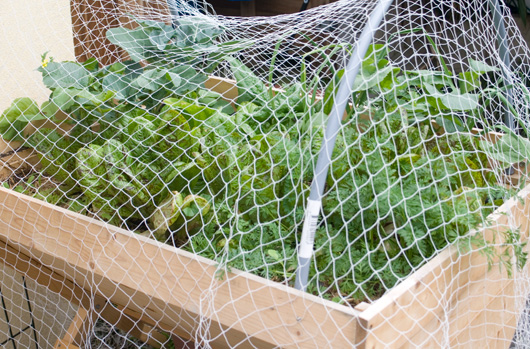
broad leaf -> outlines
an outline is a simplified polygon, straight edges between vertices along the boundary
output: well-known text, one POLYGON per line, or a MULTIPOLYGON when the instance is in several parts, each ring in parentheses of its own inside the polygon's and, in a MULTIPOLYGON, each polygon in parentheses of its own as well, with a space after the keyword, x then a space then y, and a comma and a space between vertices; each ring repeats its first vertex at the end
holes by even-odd
POLYGON ((174 31, 171 27, 171 31, 157 30, 153 30, 149 35, 149 39, 152 45, 156 47, 159 50, 164 50, 166 47, 169 41, 174 33, 174 31))
POLYGON ((265 105, 270 98, 269 92, 265 84, 247 67, 243 63, 236 59, 231 57, 226 58, 230 64, 232 73, 233 73, 237 83, 238 91, 238 103, 247 102, 251 102, 257 105, 265 105))
POLYGON ((102 92, 98 94, 95 94, 86 90, 81 90, 76 96, 79 101, 79 103, 84 105, 86 104, 90 104, 95 107, 97 107, 109 100, 115 97, 115 92, 110 90, 102 92))
POLYGON ((168 82, 165 78, 166 73, 165 71, 161 71, 157 69, 150 69, 152 70, 147 70, 131 82, 132 86, 141 90, 151 91, 155 91, 157 90, 168 82))
POLYGON ((213 91, 201 89, 198 92, 198 96, 197 100, 199 104, 203 104, 213 109, 219 109, 224 113, 231 114, 235 112, 234 107, 227 101, 223 99, 222 95, 219 94, 213 91))
POLYGON ((482 140, 481 145, 484 151, 488 153, 488 155, 494 159, 504 163, 512 164, 528 160, 530 157, 530 141, 527 139, 512 133, 504 134, 495 144, 482 140))
POLYGON ((43 78, 43 82, 48 88, 52 89, 61 88, 65 89, 70 88, 83 89, 89 85, 90 72, 83 66, 77 63, 71 62, 49 62, 46 67, 39 67, 38 70, 42 72, 43 78))
POLYGON ((180 65, 167 71, 167 75, 169 79, 174 85, 173 91, 178 94, 182 94, 189 91, 193 91, 204 86, 205 81, 207 80, 207 76, 203 74, 196 71, 192 66, 186 65, 180 65))
POLYGON ((26 97, 22 98, 18 98, 13 101, 9 108, 6 109, 2 114, 0 118, 0 132, 4 132, 2 131, 13 122, 17 120, 25 121, 29 121, 34 120, 39 118, 40 112, 39 107, 36 102, 29 98, 26 97))
POLYGON ((99 64, 96 58, 92 57, 87 60, 83 62, 82 61, 82 66, 86 68, 88 71, 93 72, 97 72, 99 68, 99 64))
POLYGON ((102 81, 102 87, 104 91, 112 91, 116 92, 116 97, 120 99, 126 99, 129 95, 130 84, 123 75, 111 72, 104 77, 102 81))
POLYGON ((480 78, 480 74, 476 72, 471 71, 469 72, 465 72, 459 73, 459 88, 461 93, 464 93, 471 92, 481 87, 480 78))
POLYGON ((463 132, 466 131, 466 125, 458 116, 450 114, 446 115, 443 115, 436 117, 436 122, 441 126, 443 126, 444 130, 449 133, 459 132, 463 132))
POLYGON ((211 19, 206 16, 186 16, 178 18, 178 24, 176 30, 181 43, 185 45, 202 44, 208 44, 221 34, 223 33, 224 29, 220 26, 218 22, 211 19))
POLYGON ((0 135, 6 140, 21 140, 22 131, 25 128, 29 121, 38 120, 46 118, 41 112, 36 102, 29 98, 23 97, 25 98, 18 98, 13 101, 10 107, 5 110, 0 117, 0 135))
POLYGON ((429 95, 433 97, 438 101, 432 106, 439 108, 439 101, 448 109, 455 111, 467 111, 472 110, 477 108, 479 104, 478 105, 479 96, 476 94, 466 93, 462 94, 454 92, 448 93, 443 93, 433 86, 429 84, 423 84, 424 87, 429 95))
POLYGON ((76 103, 75 98, 80 92, 81 90, 73 88, 66 89, 57 89, 53 92, 50 100, 53 105, 59 109, 66 112, 76 103))
POLYGON ((379 85, 391 74, 391 76, 396 76, 399 72, 401 68, 390 66, 388 66, 383 68, 379 69, 372 73, 369 73, 369 70, 361 70, 357 76, 354 83, 353 92, 364 91, 379 85))
POLYGON ((109 41, 125 50, 129 55, 130 59, 137 62, 152 57, 152 53, 149 55, 149 51, 156 47, 151 43, 150 39, 142 27, 131 30, 119 27, 121 28, 112 28, 107 31, 106 36, 109 41))
POLYGON ((474 60, 473 59, 469 59, 469 63, 471 71, 479 73, 485 73, 490 72, 499 71, 499 68, 494 67, 487 64, 483 62, 474 60))

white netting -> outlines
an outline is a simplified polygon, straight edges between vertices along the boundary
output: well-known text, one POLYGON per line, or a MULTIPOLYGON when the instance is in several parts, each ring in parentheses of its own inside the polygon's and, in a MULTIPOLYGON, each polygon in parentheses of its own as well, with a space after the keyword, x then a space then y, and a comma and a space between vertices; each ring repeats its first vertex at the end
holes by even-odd
MULTIPOLYGON (((527 247, 530 188, 526 188, 530 97, 528 48, 504 4, 496 1, 403 0, 392 3, 380 24, 375 15, 389 1, 343 0, 291 14, 268 17, 227 17, 216 15, 212 4, 181 1, 55 1, 38 10, 37 5, 10 5, 6 19, 25 18, 24 26, 3 28, 1 74, 3 96, 0 134, 3 140, 0 199, 2 262, 46 290, 46 297, 26 296, 28 303, 52 299, 58 306, 38 305, 39 314, 31 327, 38 347, 73 344, 88 347, 377 347, 463 347, 526 345, 529 341, 527 247), (366 53, 361 47, 368 26, 376 28, 366 53), (360 62, 358 75, 352 75, 350 60, 360 62), (32 33, 9 42, 10 33, 32 33), (34 65, 39 73, 24 76, 34 65), (55 24, 66 23, 62 33, 55 24), (333 116, 340 127, 333 131, 333 116), (344 112, 336 107, 346 101, 344 112)), ((7 315, 0 329, 14 346, 16 340, 7 315)), ((27 287, 5 282, 0 292, 27 292, 27 287)), ((7 302, 25 314, 29 311, 10 296, 7 302)))

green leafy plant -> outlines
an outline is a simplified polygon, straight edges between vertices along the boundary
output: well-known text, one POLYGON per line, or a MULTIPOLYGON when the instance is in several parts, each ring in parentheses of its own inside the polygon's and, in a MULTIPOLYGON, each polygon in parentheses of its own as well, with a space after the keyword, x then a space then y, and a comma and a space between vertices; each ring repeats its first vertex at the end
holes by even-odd
MULTIPOLYGON (((163 23, 135 19, 138 28, 111 28, 106 37, 129 54, 130 60, 102 67, 93 59, 83 62, 56 62, 43 55, 40 69, 44 83, 51 91, 49 100, 40 107, 28 99, 18 99, 0 118, 0 132, 5 140, 20 139, 39 153, 45 178, 53 185, 47 187, 34 183, 16 184, 15 189, 172 244, 217 261, 224 268, 236 268, 289 284, 297 267, 297 249, 314 163, 323 139, 325 126, 343 73, 324 60, 333 77, 317 99, 320 69, 311 76, 303 69, 299 80, 273 90, 232 54, 247 46, 239 42, 222 42, 223 28, 197 18, 184 18, 177 28, 163 23), (237 104, 204 87, 207 75, 221 60, 232 71, 238 91, 237 104), (22 132, 29 121, 46 120, 31 136, 22 132)), ((497 184, 495 169, 488 168, 488 158, 511 162, 527 154, 512 154, 506 149, 527 147, 526 140, 509 133, 494 145, 482 142, 481 135, 470 132, 482 113, 481 102, 486 96, 481 85, 481 75, 497 71, 485 63, 469 60, 469 70, 455 75, 439 57, 443 71, 406 71, 387 60, 387 45, 373 45, 363 61, 333 154, 323 202, 323 224, 317 228, 309 291, 355 302, 379 296, 450 244, 466 240, 489 256, 496 257, 511 272, 511 256, 516 256, 518 268, 526 264, 518 229, 508 233, 500 255, 490 242, 469 236, 511 191, 497 184)), ((350 44, 318 48, 308 54, 327 56, 341 49, 351 50, 350 44)))

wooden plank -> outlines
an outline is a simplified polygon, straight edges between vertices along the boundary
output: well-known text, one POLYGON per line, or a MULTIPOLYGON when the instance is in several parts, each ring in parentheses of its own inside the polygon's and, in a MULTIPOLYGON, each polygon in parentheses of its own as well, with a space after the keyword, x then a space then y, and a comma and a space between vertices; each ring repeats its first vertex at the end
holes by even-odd
POLYGON ((120 50, 106 39, 106 31, 111 28, 119 26, 119 18, 117 15, 117 3, 114 1, 92 0, 75 0, 71 2, 73 36, 74 40, 74 50, 78 61, 82 62, 92 57, 96 58, 102 65, 109 65, 116 61, 120 56, 120 50))
POLYGON ((230 102, 234 102, 237 100, 238 92, 235 80, 228 79, 215 76, 209 76, 207 81, 205 83, 206 88, 218 93, 221 94, 224 99, 230 102))
MULTIPOLYGON (((93 303, 98 304, 105 304, 104 298, 98 295, 91 295, 94 290, 85 290, 63 276, 42 265, 38 260, 31 258, 19 250, 9 245, 0 238, 0 262, 15 270, 19 273, 58 294, 69 302, 85 308, 91 307, 93 303)), ((109 323, 125 331, 133 329, 133 336, 136 334, 141 341, 149 333, 154 337, 146 342, 156 348, 155 342, 151 339, 156 339, 161 340, 161 337, 154 331, 147 332, 144 327, 151 323, 151 327, 157 326, 156 322, 149 318, 144 314, 132 311, 122 306, 118 308, 106 306, 102 309, 98 309, 98 315, 102 317, 109 323), (141 325, 141 328, 135 329, 134 326, 141 325)), ((177 333, 182 337, 189 337, 188 333, 158 323, 159 327, 167 332, 173 332, 177 333)), ((62 338, 59 343, 65 344, 62 338)))
POLYGON ((166 325, 163 323, 158 322, 142 312, 134 311, 127 307, 118 305, 117 307, 124 315, 129 317, 133 319, 137 319, 141 322, 151 326, 151 327, 156 328, 168 333, 172 333, 177 336, 187 339, 191 339, 191 334, 179 328, 174 328, 176 327, 166 325))
MULTIPOLYGON (((454 292, 461 285, 472 282, 484 277, 484 273, 478 268, 470 268, 471 264, 481 265, 481 262, 476 262, 476 258, 481 258, 480 253, 474 252, 463 257, 453 245, 443 251, 428 263, 401 283, 359 315, 362 326, 369 331, 363 345, 368 348, 377 348, 389 345, 397 347, 403 345, 432 321, 434 317, 444 317, 444 303, 451 302, 459 301, 450 297, 459 294, 454 292), (469 273, 463 272, 469 269, 469 273)), ((518 195, 524 200, 524 205, 516 198, 510 199, 503 205, 490 217, 493 222, 492 226, 481 230, 489 241, 493 235, 512 227, 520 227, 522 231, 528 231, 530 211, 530 186, 526 186, 518 195)))
MULTIPOLYGON (((15 270, 19 273, 58 294, 69 302, 85 308, 90 308, 93 303, 100 304, 105 304, 104 298, 99 295, 93 295, 94 290, 85 290, 71 280, 64 277, 63 275, 56 273, 47 267, 42 265, 39 261, 23 253, 18 249, 11 246, 4 241, 0 234, 0 262, 15 270)), ((184 332, 154 321, 143 313, 135 312, 121 306, 113 314, 107 306, 102 309, 98 309, 98 314, 104 318, 107 322, 123 330, 128 330, 127 322, 116 315, 116 312, 122 312, 124 317, 135 320, 135 322, 150 324, 153 328, 156 326, 167 332, 173 332, 182 337, 189 337, 189 333, 184 332)))
POLYGON ((64 336, 60 339, 58 339, 55 345, 55 348, 59 348, 61 344, 74 345, 78 347, 86 347, 87 343, 91 333, 97 317, 95 312, 91 310, 87 310, 81 306, 80 306, 64 336))
MULTIPOLYGON (((409 338, 409 346, 422 346, 425 342, 436 343, 442 346, 443 341, 453 341, 463 329, 467 329, 472 323, 476 323, 476 319, 484 313, 490 311, 492 307, 499 298, 514 297, 513 287, 514 277, 508 277, 505 269, 493 268, 489 270, 487 266, 487 260, 484 256, 475 254, 462 255, 461 258, 470 258, 469 268, 465 270, 460 270, 453 280, 457 280, 456 290, 445 298, 449 299, 439 300, 445 303, 443 317, 435 316, 428 325, 422 326, 422 330, 417 332, 409 338)), ((499 322, 496 332, 501 331, 511 338, 504 338, 512 340, 514 329, 499 322)), ((512 302, 513 307, 504 310, 515 315, 518 311, 512 302)), ((525 246, 525 252, 530 252, 530 245, 525 246)))
POLYGON ((19 249, 14 248, 5 242, 3 235, 0 238, 0 262, 8 266, 28 278, 47 288, 51 291, 60 295, 68 301, 85 307, 89 307, 92 297, 83 289, 71 281, 67 279, 62 275, 56 273, 47 267, 43 266, 38 260, 31 258, 26 254, 22 253, 19 249))
MULTIPOLYGON (((457 337, 461 336, 462 331, 466 331, 483 313, 491 310, 497 300, 504 297, 514 297, 513 290, 514 278, 508 278, 505 271, 500 271, 499 268, 493 268, 488 271, 486 267, 486 261, 483 257, 480 266, 475 265, 473 268, 482 270, 483 277, 479 278, 475 281, 467 282, 465 277, 463 278, 464 284, 459 286, 456 294, 450 297, 453 302, 449 302, 444 305, 445 311, 442 317, 435 316, 430 323, 422 327, 422 330, 415 333, 403 347, 422 347, 427 343, 437 345, 441 347, 446 346, 447 342, 452 341, 451 348, 456 345, 455 341, 457 337)), ((501 332, 510 337, 509 340, 513 337, 514 328, 506 327, 506 324, 498 323, 495 332, 501 332)), ((513 307, 504 309, 515 316, 518 310, 512 302, 513 307)), ((467 275, 472 273, 469 271, 463 271, 467 275)), ((527 245, 526 251, 530 250, 527 245)), ((465 256, 466 259, 471 256, 465 256)))
POLYGON ((130 332, 133 337, 137 338, 143 342, 148 344, 154 348, 160 348, 162 343, 164 343, 167 341, 167 337, 162 333, 157 330, 157 329, 142 322, 137 322, 134 328, 133 326, 130 332))
POLYGON ((87 337, 93 327, 93 324, 95 320, 93 313, 86 310, 82 307, 79 307, 77 312, 72 321, 61 341, 63 343, 73 344, 77 346, 82 347, 86 344, 87 337))
POLYGON ((260 347, 293 346, 304 344, 341 347, 350 346, 356 336, 358 311, 301 292, 280 284, 243 272, 227 272, 222 280, 218 279, 216 263, 212 261, 101 222, 0 187, 0 230, 9 243, 57 273, 66 277, 87 290, 96 290, 104 297, 113 303, 126 306, 134 311, 148 315, 154 321, 172 328, 181 328, 184 332, 192 334, 198 329, 200 316, 207 316, 211 321, 209 329, 215 346, 228 347, 243 343, 260 347), (207 294, 208 307, 203 306, 207 294))
POLYGON ((514 282, 510 282, 504 290, 504 294, 497 295, 475 318, 467 327, 456 329, 452 332, 455 338, 451 338, 451 348, 467 348, 471 346, 478 347, 503 347, 507 348, 510 344, 516 329, 516 312, 515 299, 514 282))
POLYGON ((54 346, 54 349, 79 349, 79 347, 73 344, 61 341, 62 340, 60 340, 56 342, 54 346))
POLYGON ((82 62, 88 59, 86 50, 85 49, 85 42, 87 39, 87 31, 84 23, 85 21, 83 15, 85 12, 84 8, 85 4, 83 2, 76 0, 70 1, 72 22, 72 26, 74 47, 74 52, 77 60, 82 62))
MULTIPOLYGON (((141 314, 126 311, 109 304, 104 298, 98 295, 91 296, 89 291, 84 290, 70 280, 52 271, 38 262, 0 240, 0 262, 8 266, 28 278, 33 280, 39 284, 58 294, 69 302, 78 305, 83 312, 85 308, 90 308, 95 304, 96 308, 94 313, 103 318, 110 324, 124 331, 154 347, 159 347, 165 337, 154 328, 146 324, 141 318, 141 314)), ((62 337, 57 343, 65 344, 69 341, 62 337)))
POLYGON ((175 349, 192 349, 197 347, 194 343, 190 343, 190 342, 185 340, 181 338, 176 336, 172 336, 172 339, 175 349))
POLYGON ((132 317, 124 312, 123 307, 117 307, 100 296, 95 297, 104 305, 97 314, 107 322, 130 335, 155 348, 160 348, 162 343, 167 342, 167 337, 153 327, 148 325, 140 320, 136 316, 132 317))

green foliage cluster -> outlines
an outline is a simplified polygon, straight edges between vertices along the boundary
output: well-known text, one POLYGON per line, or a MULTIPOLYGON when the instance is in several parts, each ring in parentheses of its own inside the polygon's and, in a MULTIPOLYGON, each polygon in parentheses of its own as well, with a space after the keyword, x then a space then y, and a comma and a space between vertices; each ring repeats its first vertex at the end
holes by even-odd
MULTIPOLYGON (((177 28, 158 22, 137 20, 137 29, 114 28, 106 36, 129 54, 131 60, 102 67, 93 58, 83 63, 49 61, 44 54, 40 72, 52 95, 41 107, 27 98, 17 100, 0 117, 0 132, 5 140, 22 140, 40 154, 43 172, 54 180, 31 177, 24 186, 19 184, 15 189, 134 230, 218 261, 222 265, 244 270, 281 282, 291 282, 296 268, 296 251, 315 160, 323 140, 326 121, 343 71, 327 66, 334 74, 322 99, 316 98, 317 75, 311 76, 303 69, 299 80, 276 91, 255 76, 233 53, 248 46, 243 42, 220 43, 223 29, 190 17, 177 28), (206 75, 222 61, 234 73, 239 94, 235 106, 204 86, 206 75), (30 136, 22 134, 29 121, 47 121, 30 136), (70 131, 64 134, 57 131, 56 125, 67 124, 70 131)), ((470 130, 481 115, 481 76, 496 69, 481 62, 469 60, 469 71, 454 75, 443 63, 444 71, 403 71, 386 60, 386 45, 373 45, 362 64, 333 154, 320 223, 315 238, 316 251, 311 269, 309 292, 356 301, 379 296, 454 241, 471 241, 496 259, 493 247, 468 233, 480 224, 488 224, 486 217, 510 192, 497 184, 495 172, 489 168, 486 151, 507 156, 500 144, 493 150, 470 130)), ((506 256, 516 255, 520 267, 527 261, 518 231, 513 231, 504 247, 506 256)), ((323 49, 317 49, 307 55, 330 55, 323 49)))

